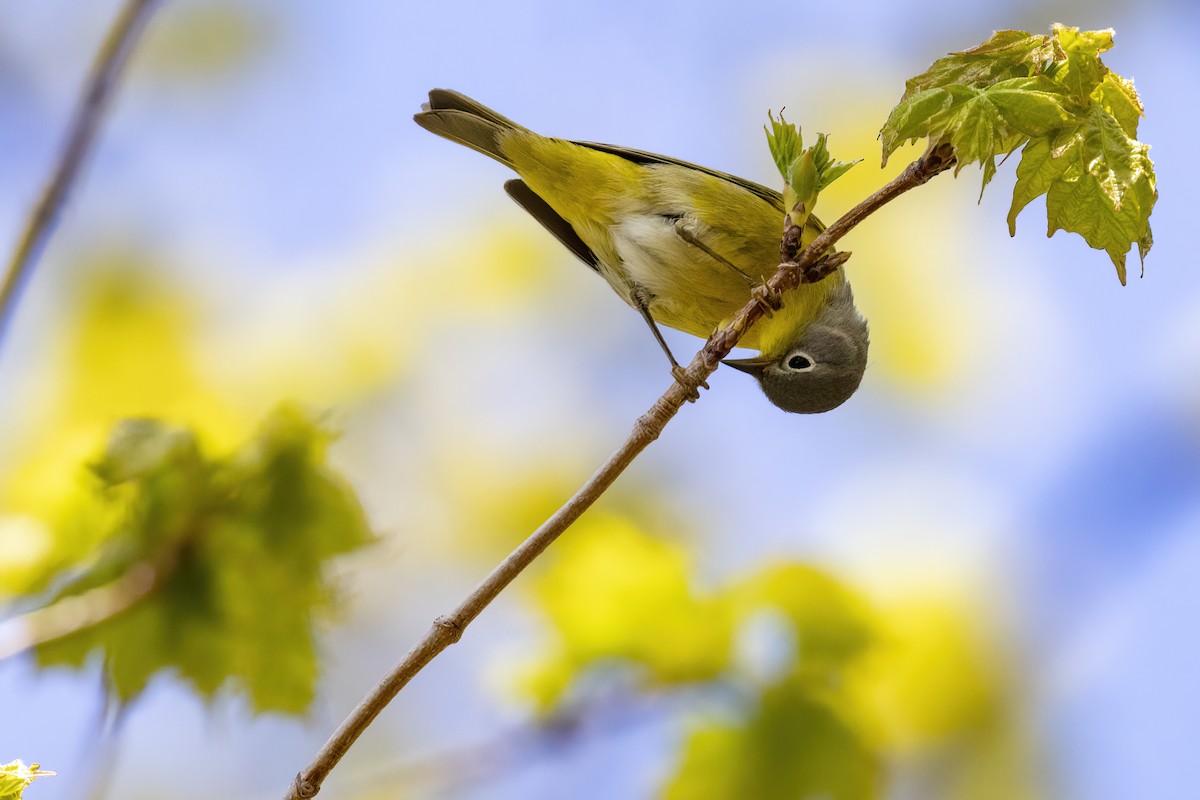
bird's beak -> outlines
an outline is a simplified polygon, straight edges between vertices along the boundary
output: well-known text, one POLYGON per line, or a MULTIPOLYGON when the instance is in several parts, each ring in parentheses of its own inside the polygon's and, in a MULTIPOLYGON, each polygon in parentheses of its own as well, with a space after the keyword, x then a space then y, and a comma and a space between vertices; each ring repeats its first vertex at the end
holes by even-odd
POLYGON ((760 357, 740 359, 724 359, 722 363, 745 373, 758 377, 766 367, 774 361, 775 359, 760 357))

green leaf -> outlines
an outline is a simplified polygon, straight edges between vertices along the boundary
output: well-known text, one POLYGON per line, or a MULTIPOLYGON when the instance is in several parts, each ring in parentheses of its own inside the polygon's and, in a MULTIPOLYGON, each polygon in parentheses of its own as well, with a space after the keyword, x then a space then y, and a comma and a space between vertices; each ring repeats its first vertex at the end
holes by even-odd
POLYGON ((842 162, 834 159, 828 149, 828 134, 818 133, 817 143, 812 149, 813 156, 818 175, 816 191, 821 192, 863 159, 859 159, 849 162, 842 162))
POLYGON ((1065 67, 1056 72, 1055 78, 1068 89, 1078 102, 1086 105, 1091 94, 1109 71, 1099 58, 1099 54, 1113 47, 1113 31, 1109 29, 1098 31, 1081 31, 1077 28, 1069 27, 1055 24, 1052 32, 1062 46, 1066 59, 1065 67))
POLYGON ((903 143, 925 137, 932 144, 951 143, 957 159, 956 174, 968 163, 981 164, 984 188, 996 173, 995 159, 1023 147, 1007 223, 1012 234, 1019 211, 1038 196, 1047 195, 1049 234, 1061 229, 1081 234, 1090 246, 1107 251, 1124 283, 1126 253, 1135 243, 1143 260, 1153 243, 1148 220, 1157 196, 1154 169, 1146 146, 1133 138, 1144 110, 1131 82, 1110 71, 1098 57, 1113 46, 1112 30, 1088 31, 1055 24, 1051 36, 1037 36, 1017 31, 1001 31, 978 47, 939 59, 925 73, 907 82, 906 91, 881 130, 883 162, 903 143))
POLYGON ((960 85, 925 90, 900 103, 893 111, 882 132, 885 159, 905 141, 925 137, 932 142, 948 141, 954 146, 958 162, 955 174, 968 164, 979 163, 984 169, 983 185, 987 184, 995 172, 995 157, 1009 154, 1032 136, 1046 135, 1066 123, 1071 118, 1063 103, 1062 91, 1053 81, 1043 76, 1008 79, 983 88, 960 85))
POLYGON ((769 111, 769 126, 765 126, 768 141, 768 145, 778 169, 786 183, 789 179, 792 166, 803 150, 803 142, 801 132, 797 126, 786 122, 781 111, 778 121, 769 111))
POLYGON ((195 459, 197 455, 195 441, 191 433, 185 429, 166 425, 160 421, 151 419, 127 419, 119 422, 114 429, 103 457, 91 467, 93 472, 107 484, 113 486, 154 474, 174 462, 195 459))
POLYGON ((1047 135, 1062 127, 1072 116, 1066 105, 1066 101, 1058 84, 1044 75, 1028 78, 1017 78, 995 84, 986 90, 986 96, 999 112, 1007 126, 1013 131, 1030 137, 1047 135))
POLYGON ((973 163, 1011 151, 1011 141, 1020 137, 1044 135, 1063 125, 1070 117, 1062 103, 1061 90, 1050 79, 1041 76, 1034 78, 1018 78, 1006 80, 982 89, 961 85, 926 90, 898 104, 883 129, 885 158, 905 141, 925 137, 933 141, 951 141, 956 147, 960 162, 973 163))
POLYGON ((93 650, 102 652, 108 684, 119 701, 133 700, 158 673, 174 672, 208 699, 224 688, 245 695, 255 710, 302 713, 312 699, 317 672, 314 626, 337 597, 326 575, 327 560, 373 541, 361 508, 349 484, 324 463, 329 435, 296 409, 283 407, 267 418, 257 436, 229 457, 208 459, 184 430, 145 420, 120 424, 96 471, 120 482, 104 491, 126 509, 102 559, 61 591, 60 598, 110 584, 137 568, 153 572, 154 590, 123 613, 36 649, 40 664, 81 666, 93 650))
POLYGON ((1091 94, 1091 98, 1118 120, 1126 134, 1132 138, 1136 136, 1140 118, 1144 116, 1144 108, 1132 82, 1110 71, 1091 94))
POLYGON ((40 765, 36 763, 26 766, 21 760, 16 760, 4 765, 0 765, 0 800, 21 800, 24 791, 37 777, 52 776, 57 773, 39 770, 40 765))
POLYGON ((1118 120, 1099 106, 1094 106, 1087 117, 1075 128, 1061 132, 1052 142, 1040 140, 1027 146, 1017 171, 1017 182, 1009 215, 1010 233, 1014 233, 1017 214, 1029 201, 1043 193, 1047 196, 1048 236, 1061 229, 1081 234, 1090 246, 1107 251, 1123 284, 1126 279, 1126 255, 1131 245, 1138 244, 1140 257, 1144 259, 1152 244, 1149 217, 1157 197, 1155 177, 1147 146, 1128 137, 1118 120))
POLYGON ((969 50, 951 53, 933 63, 926 72, 908 80, 901 103, 914 95, 929 89, 955 85, 983 88, 1008 79, 1040 75, 1065 56, 1060 45, 1053 37, 1008 30, 997 32, 987 41, 969 50))
POLYGON ((961 93, 957 96, 945 87, 929 88, 910 94, 906 93, 905 98, 893 108, 881 131, 883 155, 882 166, 886 166, 888 157, 904 143, 928 136, 932 141, 934 137, 931 122, 952 109, 963 100, 961 93))
MULTIPOLYGON (((799 207, 805 212, 802 216, 807 217, 816 203, 818 187, 818 173, 812 150, 804 150, 801 156, 794 161, 789 171, 785 196, 785 207, 791 209, 799 207)), ((792 219, 795 224, 803 225, 803 220, 792 219)))
POLYGON ((777 121, 769 112, 769 125, 766 129, 769 148, 785 184, 783 195, 784 205, 794 225, 803 226, 815 207, 819 193, 862 159, 847 163, 837 161, 830 155, 827 145, 827 135, 818 133, 817 144, 805 150, 800 129, 796 126, 786 122, 781 114, 777 121))
POLYGON ((955 170, 956 174, 968 163, 980 163, 983 167, 983 185, 988 184, 995 172, 995 155, 1009 151, 1019 143, 1013 141, 1015 134, 1005 137, 1002 133, 1002 119, 996 106, 982 93, 963 103, 956 118, 953 132, 950 140, 955 149, 958 160, 955 170))
POLYGON ((1020 211, 1032 200, 1045 194, 1053 183, 1060 178, 1069 165, 1066 160, 1052 158, 1053 149, 1048 138, 1038 138, 1027 143, 1023 150, 1016 172, 1017 179, 1008 218, 1010 235, 1015 236, 1016 230, 1016 219, 1020 211))

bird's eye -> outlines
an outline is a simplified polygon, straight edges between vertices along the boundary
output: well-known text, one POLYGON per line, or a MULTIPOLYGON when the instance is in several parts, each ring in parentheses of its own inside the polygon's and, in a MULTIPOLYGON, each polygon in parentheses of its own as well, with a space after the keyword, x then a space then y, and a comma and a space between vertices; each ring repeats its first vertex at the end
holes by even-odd
POLYGON ((794 354, 787 360, 787 366, 791 369, 797 371, 805 371, 810 369, 814 366, 812 361, 806 354, 794 354))

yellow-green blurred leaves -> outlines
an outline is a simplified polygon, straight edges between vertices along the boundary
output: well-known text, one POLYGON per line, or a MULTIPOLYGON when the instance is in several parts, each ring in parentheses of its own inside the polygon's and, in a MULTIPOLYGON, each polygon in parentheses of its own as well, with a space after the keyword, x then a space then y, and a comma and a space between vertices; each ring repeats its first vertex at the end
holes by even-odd
POLYGON ((438 451, 432 452, 421 468, 426 470, 433 486, 440 487, 446 494, 446 509, 439 504, 439 512, 452 512, 452 518, 443 521, 454 535, 443 542, 462 556, 488 564, 495 563, 540 525, 578 488, 578 476, 584 475, 589 468, 575 448, 564 448, 560 451, 524 453, 525 460, 505 460, 505 455, 467 440, 447 437, 438 451))
POLYGON ((681 547, 648 537, 627 518, 594 511, 582 519, 559 544, 554 564, 534 581, 533 594, 552 626, 555 639, 550 651, 526 674, 523 688, 543 711, 553 707, 576 676, 594 664, 637 665, 647 685, 658 686, 713 679, 725 668, 730 657, 733 629, 729 608, 717 598, 703 595, 692 585, 689 561, 681 547))
POLYGON ((876 643, 876 647, 847 674, 847 685, 862 711, 860 719, 871 740, 894 753, 913 753, 983 727, 996 712, 1002 678, 999 667, 984 650, 970 618, 962 609, 944 601, 906 602, 886 609, 880 616, 886 631, 876 643))
MULTIPOLYGON (((581 520, 557 546, 549 568, 535 579, 532 595, 550 621, 556 638, 533 675, 554 675, 544 684, 565 687, 564 678, 597 664, 623 662, 643 668, 650 684, 658 686, 708 680, 740 670, 734 652, 736 635, 763 611, 777 612, 787 623, 801 653, 787 674, 812 680, 814 685, 831 686, 840 671, 870 647, 875 627, 868 606, 856 593, 818 569, 795 563, 774 564, 707 593, 696 587, 688 554, 681 546, 650 535, 626 517, 595 512, 581 520)), ((540 682, 525 685, 541 706, 555 703, 561 696, 540 690, 540 682)))
POLYGON ((962 595, 934 593, 889 604, 878 610, 881 634, 874 648, 846 674, 847 717, 875 751, 885 754, 895 774, 905 773, 925 787, 922 797, 952 800, 1032 800, 1048 797, 1039 761, 1018 697, 1020 691, 983 614, 962 595))
POLYGON ((164 419, 183 425, 214 451, 230 450, 249 435, 257 420, 285 397, 318 407, 347 406, 390 385, 405 366, 408 346, 388 331, 380 335, 380 321, 393 319, 396 311, 384 301, 397 295, 359 281, 336 293, 325 290, 319 312, 312 312, 312 296, 320 292, 295 279, 257 299, 249 319, 200 300, 206 293, 171 279, 179 272, 136 245, 98 245, 85 257, 68 261, 72 282, 55 305, 55 318, 45 326, 43 356, 27 374, 5 376, 21 383, 26 402, 12 409, 20 424, 12 424, 0 452, 0 539, 10 546, 9 558, 0 559, 0 596, 35 591, 66 565, 88 560, 97 532, 111 528, 111 507, 99 502, 84 480, 83 464, 92 457, 118 419, 136 417, 164 419))
POLYGON ((117 250, 104 253, 90 263, 77 291, 82 300, 76 320, 67 335, 62 391, 58 397, 62 414, 70 421, 92 420, 110 422, 113 418, 154 413, 174 417, 219 419, 227 414, 210 392, 203 392, 202 377, 188 351, 198 312, 194 303, 153 276, 153 266, 131 251, 117 250))
POLYGON ((756 613, 764 609, 776 610, 788 621, 802 654, 794 667, 819 681, 829 680, 870 645, 874 637, 874 622, 865 601, 843 584, 816 568, 793 562, 780 562, 769 565, 733 583, 722 592, 721 597, 740 627, 756 613))
POLYGON ((832 800, 867 800, 880 796, 881 776, 879 759, 839 714, 836 703, 823 698, 801 681, 789 681, 763 691, 747 719, 732 723, 718 720, 694 729, 686 741, 680 765, 661 793, 666 800, 723 800, 727 798, 754 798, 758 800, 789 800, 820 797, 832 800))
POLYGON ((693 715, 679 761, 662 792, 670 800, 740 797, 769 798, 823 797, 852 800, 881 797, 884 785, 882 767, 919 769, 934 758, 942 765, 927 797, 984 797, 987 783, 1007 780, 1020 796, 1033 796, 1034 773, 1017 718, 1006 704, 1010 681, 982 631, 986 627, 961 596, 938 595, 877 608, 845 583, 816 568, 799 562, 777 562, 706 590, 698 585, 687 551, 642 529, 625 517, 600 513, 568 532, 548 555, 549 564, 533 585, 533 599, 551 623, 552 637, 535 657, 516 688, 546 717, 586 702, 608 675, 634 679, 626 688, 659 694, 684 689, 693 715), (766 669, 742 646, 747 636, 770 637, 766 669))
POLYGON ((244 4, 220 0, 213 2, 173 4, 151 27, 136 62, 146 75, 158 81, 166 79, 204 80, 229 76, 262 54, 272 41, 272 22, 262 11, 244 4))
POLYGON ((845 697, 843 685, 848 668, 871 648, 877 627, 865 602, 847 587, 821 571, 801 563, 774 563, 722 589, 714 599, 741 632, 766 608, 786 620, 792 640, 791 659, 774 679, 745 674, 745 665, 738 662, 721 679, 761 690, 748 698, 736 721, 714 716, 694 726, 687 739, 681 760, 662 795, 670 800, 700 800, 732 797, 787 798, 818 796, 839 800, 865 800, 876 796, 880 785, 879 754, 871 750, 845 711, 855 705, 845 697))
POLYGON ((267 418, 256 436, 228 456, 209 458, 189 431, 150 420, 129 420, 118 427, 105 454, 94 466, 104 500, 119 510, 117 526, 106 532, 97 562, 69 581, 56 600, 114 584, 137 569, 149 572, 152 591, 120 614, 38 647, 39 664, 81 666, 93 650, 101 651, 110 688, 122 702, 135 698, 158 672, 172 671, 209 699, 222 687, 244 695, 257 711, 303 712, 312 698, 317 671, 314 623, 329 608, 334 592, 324 573, 327 561, 373 540, 358 502, 348 484, 324 463, 328 435, 294 408, 283 407, 267 418))
POLYGON ((4 765, 0 765, 0 800, 21 800, 24 790, 35 780, 39 777, 56 775, 52 772, 39 770, 40 765, 36 763, 27 766, 20 759, 4 765))
MULTIPOLYGON (((429 280, 421 297, 427 301, 443 299, 454 304, 460 314, 469 315, 482 312, 490 316, 508 313, 523 306, 531 311, 540 307, 545 298, 540 296, 563 267, 560 261, 575 267, 578 263, 561 256, 553 241, 539 236, 540 232, 531 227, 516 228, 495 223, 483 225, 466 240, 456 242, 453 250, 443 255, 447 262, 445 268, 424 276, 429 280)), ((436 303, 431 310, 439 310, 436 303)))
POLYGON ((34 592, 64 565, 86 559, 110 513, 81 480, 83 464, 92 456, 112 425, 122 417, 152 416, 186 421, 208 443, 227 448, 250 427, 206 382, 196 364, 193 341, 196 307, 179 292, 166 288, 135 253, 113 250, 94 257, 78 280, 77 296, 64 302, 64 323, 46 365, 49 387, 22 411, 24 417, 12 443, 0 455, 0 530, 18 533, 21 553, 0 568, 0 594, 34 592))

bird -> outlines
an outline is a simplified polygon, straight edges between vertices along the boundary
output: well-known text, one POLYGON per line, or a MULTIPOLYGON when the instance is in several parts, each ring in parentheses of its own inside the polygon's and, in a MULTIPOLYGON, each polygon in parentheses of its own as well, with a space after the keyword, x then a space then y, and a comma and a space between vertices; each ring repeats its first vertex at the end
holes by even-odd
MULTIPOLYGON (((433 88, 413 120, 428 131, 488 156, 518 173, 503 185, 508 195, 571 252, 602 277, 623 300, 641 314, 670 361, 676 378, 683 382, 683 373, 658 329, 659 324, 705 338, 751 299, 753 290, 777 270, 785 207, 781 193, 735 176, 665 156, 614 145, 541 136, 459 92, 433 88)), ((867 323, 857 309, 844 268, 839 266, 829 277, 785 293, 781 307, 749 328, 738 345, 760 351, 758 357, 723 360, 724 364, 754 377, 769 401, 784 411, 805 414, 826 412, 843 404, 858 389, 866 369, 869 334, 867 323)), ((805 246, 824 228, 815 217, 808 218, 801 240, 805 246)))

